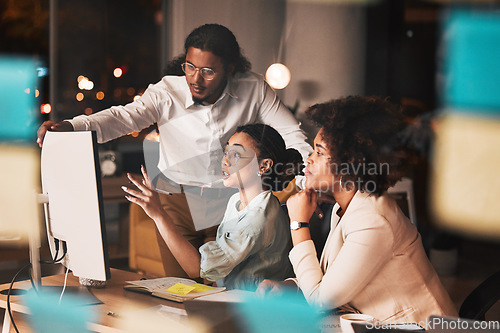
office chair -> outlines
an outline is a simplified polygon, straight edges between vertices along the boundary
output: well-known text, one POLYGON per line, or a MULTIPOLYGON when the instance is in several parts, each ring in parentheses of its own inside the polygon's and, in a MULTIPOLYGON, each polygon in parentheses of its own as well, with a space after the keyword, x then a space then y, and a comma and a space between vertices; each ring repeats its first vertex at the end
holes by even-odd
POLYGON ((485 280, 468 295, 462 304, 459 311, 459 317, 464 318, 478 320, 485 320, 485 314, 496 302, 500 300, 500 271, 498 271, 485 280))
POLYGON ((404 177, 399 181, 392 187, 387 190, 387 193, 394 198, 400 207, 403 212, 410 220, 412 224, 417 225, 416 212, 413 190, 413 181, 409 178, 404 177))

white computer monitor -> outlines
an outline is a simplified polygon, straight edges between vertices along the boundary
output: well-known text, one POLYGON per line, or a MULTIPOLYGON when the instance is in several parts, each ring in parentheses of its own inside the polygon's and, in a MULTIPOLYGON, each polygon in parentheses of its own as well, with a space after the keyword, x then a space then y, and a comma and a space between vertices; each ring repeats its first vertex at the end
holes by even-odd
POLYGON ((61 263, 72 271, 73 275, 78 276, 82 284, 91 285, 109 279, 110 273, 102 195, 100 170, 96 136, 96 132, 52 132, 48 131, 44 139, 41 155, 41 172, 42 192, 47 201, 46 210, 46 220, 48 239, 53 257, 62 255, 64 242, 68 252, 61 263), (56 242, 61 244, 56 252, 56 242))

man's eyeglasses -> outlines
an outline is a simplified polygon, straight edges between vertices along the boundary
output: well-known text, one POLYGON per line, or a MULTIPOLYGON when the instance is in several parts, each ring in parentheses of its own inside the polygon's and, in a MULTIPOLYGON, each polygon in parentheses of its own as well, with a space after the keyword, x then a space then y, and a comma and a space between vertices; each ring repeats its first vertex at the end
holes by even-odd
POLYGON ((196 71, 199 71, 200 74, 204 79, 209 80, 213 80, 216 74, 216 73, 213 69, 206 67, 198 68, 192 64, 188 62, 184 62, 181 66, 184 73, 191 76, 195 74, 196 71))

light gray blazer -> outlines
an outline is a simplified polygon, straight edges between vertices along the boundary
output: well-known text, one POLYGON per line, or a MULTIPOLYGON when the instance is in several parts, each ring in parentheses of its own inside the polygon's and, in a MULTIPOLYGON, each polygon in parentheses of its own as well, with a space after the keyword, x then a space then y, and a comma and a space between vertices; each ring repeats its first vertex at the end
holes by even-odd
POLYGON ((423 326, 430 315, 440 315, 457 316, 456 309, 425 253, 420 236, 415 226, 406 218, 392 198, 385 194, 379 197, 357 191, 341 220, 335 213, 339 208, 338 203, 333 210, 330 232, 323 251, 320 262, 318 262, 313 242, 307 241, 297 244, 290 252, 289 256, 296 274, 296 281, 309 302, 326 309, 332 309, 348 303, 362 312, 391 323, 412 322, 423 326))

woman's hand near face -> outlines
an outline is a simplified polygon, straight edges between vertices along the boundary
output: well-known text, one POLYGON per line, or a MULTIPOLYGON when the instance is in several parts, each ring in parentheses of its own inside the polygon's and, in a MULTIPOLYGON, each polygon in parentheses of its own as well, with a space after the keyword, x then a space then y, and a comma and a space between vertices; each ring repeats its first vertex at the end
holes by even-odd
MULTIPOLYGON (((291 223, 293 221, 302 222, 309 222, 312 215, 315 211, 317 206, 317 196, 315 192, 308 190, 304 190, 294 195, 287 200, 287 206, 291 223)), ((310 231, 308 227, 302 227, 302 228, 291 230, 291 234, 293 246, 305 241, 311 240, 310 231)))
POLYGON ((306 189, 290 197, 287 201, 287 207, 290 219, 290 221, 308 222, 315 211, 317 206, 317 194, 313 191, 308 190, 306 189))
POLYGON ((164 212, 160 200, 158 193, 153 189, 150 178, 145 170, 144 166, 141 166, 141 171, 144 178, 140 181, 134 178, 131 174, 126 174, 129 179, 140 191, 133 190, 123 186, 122 188, 128 195, 125 196, 128 201, 138 204, 146 213, 149 217, 155 220, 161 217, 164 212))

